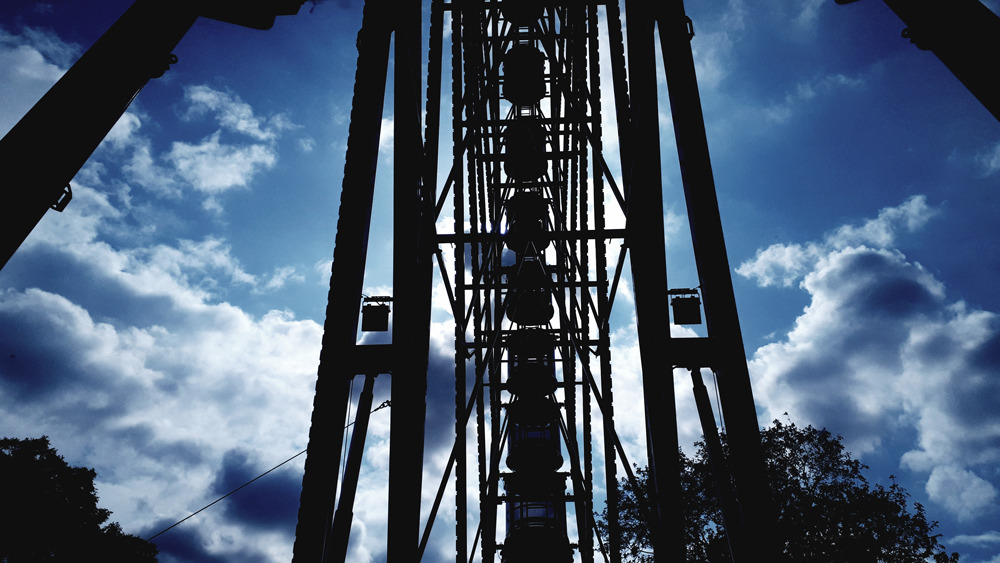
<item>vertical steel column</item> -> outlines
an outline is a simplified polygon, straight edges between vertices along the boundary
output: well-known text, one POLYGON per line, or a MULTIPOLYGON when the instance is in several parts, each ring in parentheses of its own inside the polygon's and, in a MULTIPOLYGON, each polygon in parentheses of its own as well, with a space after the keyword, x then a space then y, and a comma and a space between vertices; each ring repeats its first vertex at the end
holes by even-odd
POLYGON ((672 345, 665 308, 668 302, 659 144, 659 132, 654 51, 654 21, 650 3, 643 0, 626 0, 628 55, 631 86, 631 111, 629 132, 631 185, 628 189, 626 237, 631 256, 644 397, 651 491, 655 504, 656 522, 651 525, 655 558, 659 561, 683 561, 685 556, 684 525, 680 508, 680 475, 677 428, 672 372, 672 345))
MULTIPOLYGON (((605 205, 605 189, 603 169, 597 162, 597 158, 603 158, 603 143, 602 108, 600 103, 589 102, 592 109, 592 128, 591 149, 594 160, 592 168, 594 231, 599 234, 594 237, 596 269, 596 276, 598 351, 601 379, 601 393, 607 405, 602 412, 602 426, 604 446, 604 463, 608 534, 610 563, 621 563, 621 549, 619 511, 619 493, 617 485, 617 457, 614 445, 617 437, 614 430, 613 385, 610 349, 610 333, 609 320, 610 312, 608 274, 607 245, 603 234, 606 228, 605 205)), ((590 47, 590 89, 593 97, 599 100, 602 82, 599 51, 598 2, 590 0, 588 4, 588 39, 590 47)), ((609 31, 618 25, 618 36, 621 36, 620 22, 610 23, 611 17, 617 17, 617 2, 615 2, 615 13, 608 12, 607 16, 609 31)), ((613 52, 619 49, 609 44, 609 50, 613 52)), ((626 71, 623 60, 620 73, 626 71)), ((612 80, 611 87, 616 85, 612 80)))
POLYGON ((750 560, 772 561, 776 547, 771 539, 775 521, 765 469, 761 454, 759 430, 720 217, 690 42, 693 32, 690 19, 686 16, 682 0, 668 0, 657 4, 657 18, 678 154, 695 257, 703 299, 707 329, 713 345, 712 362, 717 374, 722 411, 728 434, 736 487, 748 540, 754 553, 750 560))
POLYGON ((420 540, 420 506, 425 422, 433 249, 437 247, 433 237, 433 200, 423 182, 424 167, 421 122, 421 3, 410 0, 396 0, 388 4, 390 11, 383 13, 383 18, 391 18, 395 27, 394 90, 394 147, 393 158, 394 214, 393 288, 394 294, 393 349, 391 392, 393 407, 391 416, 388 500, 388 543, 387 560, 392 561, 417 561, 420 540))
POLYGON ((373 200, 380 128, 385 92, 391 30, 382 16, 387 12, 385 0, 367 0, 357 43, 359 51, 338 225, 320 360, 293 556, 294 562, 311 563, 322 561, 332 522, 343 438, 343 428, 349 396, 349 383, 355 374, 350 358, 356 341, 373 200))
POLYGON ((612 84, 614 93, 616 118, 619 130, 619 154, 624 188, 626 197, 631 183, 628 165, 631 155, 629 141, 630 136, 629 131, 629 97, 626 70, 627 66, 624 49, 624 40, 619 2, 605 2, 606 18, 608 28, 609 48, 612 74, 612 84))
MULTIPOLYGON (((456 563, 467 563, 469 552, 467 536, 468 504, 467 486, 468 462, 466 456, 466 435, 467 421, 463 415, 466 403, 467 353, 468 347, 466 339, 467 324, 461 316, 466 309, 466 246, 464 240, 457 240, 453 251, 456 307, 454 339, 455 345, 455 385, 456 447, 457 451, 455 487, 456 503, 456 563)), ((462 0, 453 0, 451 14, 451 71, 452 93, 452 158, 454 174, 453 197, 453 219, 456 234, 461 231, 457 226, 465 224, 465 185, 462 161, 464 152, 463 139, 461 99, 463 92, 463 59, 462 55, 463 33, 463 21, 462 0)))

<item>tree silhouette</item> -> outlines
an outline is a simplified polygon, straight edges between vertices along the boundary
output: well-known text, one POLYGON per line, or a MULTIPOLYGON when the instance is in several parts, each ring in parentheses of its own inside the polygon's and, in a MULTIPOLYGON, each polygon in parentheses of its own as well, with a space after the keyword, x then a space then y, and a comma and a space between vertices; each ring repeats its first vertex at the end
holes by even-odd
MULTIPOLYGON (((802 428, 775 420, 772 426, 762 431, 762 448, 778 516, 775 534, 781 550, 780 561, 799 563, 821 562, 826 563, 886 562, 891 563, 958 563, 958 553, 948 554, 933 532, 939 523, 927 520, 924 507, 919 503, 910 504, 906 490, 890 475, 888 487, 869 483, 861 471, 868 468, 844 449, 841 436, 835 436, 825 429, 802 428)), ((688 561, 710 563, 731 562, 720 504, 717 497, 705 444, 700 441, 693 459, 680 452, 682 472, 682 508, 686 522, 685 537, 688 561)), ((647 493, 648 475, 645 468, 636 468, 638 491, 624 478, 620 483, 620 538, 626 562, 652 562, 652 553, 646 515, 650 513, 647 493)), ((597 526, 606 543, 608 538, 607 508, 598 517, 597 526)), ((723 433, 723 455, 727 450, 723 433)))
POLYGON ((0 496, 3 500, 0 515, 0 562, 11 563, 46 561, 72 561, 97 560, 113 562, 155 562, 157 553, 155 545, 135 536, 124 534, 117 522, 106 523, 112 514, 109 510, 96 507, 98 498, 93 483, 96 473, 93 469, 69 466, 49 444, 48 437, 34 439, 0 438, 0 496))

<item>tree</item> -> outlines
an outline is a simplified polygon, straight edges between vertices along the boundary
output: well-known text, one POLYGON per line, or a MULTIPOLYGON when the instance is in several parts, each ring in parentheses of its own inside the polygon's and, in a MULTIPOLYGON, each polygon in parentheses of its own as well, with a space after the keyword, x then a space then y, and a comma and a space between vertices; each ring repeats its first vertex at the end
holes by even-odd
MULTIPOLYGON (((776 534, 784 561, 798 563, 821 562, 853 562, 922 563, 932 559, 935 563, 958 563, 958 553, 948 554, 933 532, 939 523, 927 520, 924 507, 915 502, 910 505, 908 492, 890 475, 888 487, 869 483, 861 471, 868 468, 844 449, 841 436, 835 436, 825 429, 801 428, 775 420, 761 435, 763 453, 778 515, 776 534)), ((680 452, 682 472, 681 483, 688 560, 693 562, 720 563, 731 561, 720 506, 712 479, 706 446, 701 441, 693 459, 680 452)), ((652 562, 652 554, 646 516, 650 509, 647 493, 648 475, 644 468, 636 468, 638 490, 625 479, 620 482, 620 537, 626 562, 652 562)), ((598 517, 597 527, 606 544, 608 536, 606 508, 598 517)), ((723 433, 723 456, 728 451, 723 433)))
POLYGON ((49 444, 48 437, 21 440, 9 438, 0 439, 0 496, 3 500, 0 516, 0 562, 11 563, 46 561, 72 561, 97 560, 113 562, 155 562, 158 551, 153 544, 135 536, 124 534, 117 522, 106 523, 112 512, 97 506, 98 499, 93 483, 96 473, 93 469, 69 466, 49 444))

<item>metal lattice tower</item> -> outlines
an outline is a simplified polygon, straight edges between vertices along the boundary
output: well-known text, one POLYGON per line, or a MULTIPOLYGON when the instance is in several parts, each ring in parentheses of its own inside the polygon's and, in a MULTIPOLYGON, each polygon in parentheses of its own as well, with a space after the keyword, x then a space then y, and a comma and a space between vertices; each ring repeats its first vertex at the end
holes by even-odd
POLYGON ((771 548, 766 527, 771 518, 756 421, 719 218, 690 51, 691 27, 679 0, 652 5, 627 0, 628 38, 616 2, 432 1, 425 99, 420 97, 419 3, 368 0, 358 41, 359 57, 328 310, 295 550, 295 561, 332 561, 345 559, 374 375, 391 372, 393 405, 390 437, 388 559, 396 562, 421 558, 449 476, 454 475, 456 561, 594 561, 597 546, 609 562, 622 560, 616 538, 618 466, 634 480, 614 428, 610 314, 626 261, 631 261, 640 349, 649 469, 655 501, 650 519, 657 560, 684 560, 673 372, 678 368, 690 369, 707 442, 718 454, 716 424, 701 379, 701 367, 715 371, 731 447, 730 464, 715 461, 734 561, 766 560, 771 548), (708 333, 707 338, 671 338, 666 304, 679 292, 668 290, 664 249, 654 28, 659 28, 708 333), (394 47, 394 280, 392 345, 369 346, 355 344, 371 215, 379 131, 391 43, 394 47), (419 520, 432 270, 437 264, 455 319, 455 441, 444 480, 426 525, 419 520), (615 180, 602 147, 601 87, 614 91, 614 119, 619 131, 621 182, 615 180), (451 55, 451 166, 438 182, 440 115, 444 61, 451 55), (366 376, 338 503, 335 498, 350 382, 360 373, 366 376), (596 546, 594 518, 595 460, 603 458, 611 544, 596 546), (599 37, 607 37, 612 72, 603 77, 599 53, 599 37), (449 53, 445 53, 444 13, 450 12, 449 53), (625 217, 625 225, 608 225, 610 216, 625 217), (479 487, 474 499, 467 494, 472 478, 479 487))
MULTIPOLYGON (((648 515, 656 561, 685 560, 673 373, 689 370, 734 562, 775 560, 771 531, 775 521, 760 453, 760 439, 722 230, 690 44, 695 32, 680 0, 624 0, 629 28, 625 37, 617 0, 431 0, 428 69, 422 70, 421 1, 367 0, 357 44, 359 54, 330 290, 294 554, 295 562, 345 560, 375 376, 389 372, 392 383, 387 558, 392 562, 420 560, 448 479, 454 474, 457 561, 543 561, 594 560, 594 457, 604 458, 611 545, 600 546, 604 559, 618 563, 616 469, 619 463, 634 481, 614 429, 610 315, 626 260, 631 266, 641 365, 652 513, 648 515), (380 134, 391 48, 394 52, 393 253, 393 329, 391 345, 357 345, 380 134), (432 280, 435 263, 445 283, 455 320, 455 443, 428 523, 420 522, 432 280), (668 288, 663 229, 656 53, 658 35, 701 294, 668 288), (451 159, 446 181, 438 183, 443 61, 451 58, 451 159), (601 88, 612 90, 622 181, 615 182, 602 147, 601 88), (673 338, 666 312, 675 298, 697 317, 703 304, 706 337, 673 338), (351 384, 357 375, 366 376, 341 484, 340 467, 351 384), (713 370, 723 421, 714 418, 701 370, 713 370), (607 39, 611 76, 603 76, 598 54, 601 31, 607 39), (730 454, 723 459, 716 424, 727 427, 730 454), (478 482, 478 506, 466 494, 470 473, 478 482), (438 232, 449 203, 454 230, 438 232), (608 216, 621 211, 625 228, 610 228, 608 216), (449 54, 445 54, 445 13, 450 13, 449 54), (602 432, 603 452, 595 452, 595 432, 602 432), (475 452, 465 451, 471 425, 475 452)), ((0 163, 16 187, 33 185, 0 209, 0 221, 9 231, 0 241, 0 269, 50 208, 61 212, 73 197, 69 183, 147 81, 163 74, 175 60, 169 53, 199 16, 257 29, 269 29, 279 15, 295 15, 305 0, 226 2, 138 0, 0 142, 0 163), (37 167, 37 154, 48 154, 47 166, 37 167)), ((903 36, 938 56, 996 117, 1000 115, 992 69, 1000 20, 977 0, 884 0, 909 25, 903 36)), ((680 307, 671 320, 683 325, 680 307)))
MULTIPOLYGON (((605 223, 605 183, 602 169, 592 164, 600 153, 601 121, 599 106, 590 104, 590 84, 599 85, 597 4, 544 8, 540 3, 471 3, 452 23, 453 42, 455 162, 464 164, 452 177, 455 234, 447 239, 454 246, 456 313, 456 367, 464 404, 465 357, 474 357, 478 471, 483 561, 493 560, 501 543, 503 560, 573 560, 566 524, 567 504, 573 504, 578 545, 584 560, 592 560, 593 466, 592 384, 610 390, 607 241, 624 233, 609 233, 605 223), (497 507, 506 518, 506 534, 498 539, 497 507)), ((458 552, 466 552, 465 533, 458 529, 458 552)), ((610 469, 614 471, 614 452, 609 452, 610 469)), ((456 430, 463 433, 465 424, 460 418, 456 430)))

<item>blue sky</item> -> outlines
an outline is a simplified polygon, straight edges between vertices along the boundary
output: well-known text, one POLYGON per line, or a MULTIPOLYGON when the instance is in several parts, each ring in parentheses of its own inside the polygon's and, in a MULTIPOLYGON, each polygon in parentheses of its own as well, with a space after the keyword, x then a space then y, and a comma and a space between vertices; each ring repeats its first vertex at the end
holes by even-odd
MULTIPOLYGON (((46 435, 69 463, 96 468, 101 502, 130 533, 149 536, 305 448, 339 198, 361 2, 311 2, 266 32, 200 19, 175 50, 179 61, 164 77, 150 82, 73 183, 74 199, 62 215, 50 211, 0 275, 0 434, 19 437, 46 435)), ((893 474, 940 525, 943 543, 971 563, 1000 563, 1000 297, 993 288, 1000 269, 996 219, 1000 211, 1000 125, 935 57, 899 37, 903 24, 880 2, 689 0, 687 9, 695 24, 694 48, 725 232, 761 423, 784 416, 838 432, 879 483, 893 474)), ((9 0, 0 5, 0 131, 6 132, 129 4, 128 0, 94 2, 9 0)), ((290 556, 302 467, 301 458, 157 539, 163 561, 288 561, 290 556)), ((388 411, 375 413, 349 557, 355 561, 382 561, 388 411)), ((696 286, 666 102, 661 107, 668 274, 674 287, 696 286)), ((638 404, 638 366, 628 287, 616 302, 613 360, 618 404, 638 404)), ((382 167, 366 293, 390 294, 388 214, 389 167, 382 167)), ((426 479, 430 496, 447 458, 449 405, 432 388, 426 479)), ((438 287, 430 375, 450 393, 449 328, 438 287)), ((676 379, 683 441, 693 441, 699 433, 686 377, 676 379)), ((619 411, 618 423, 632 460, 641 461, 641 414, 619 411)), ((439 518, 429 560, 448 560, 453 515, 439 518)), ((374 402, 387 399, 387 385, 380 379, 374 402)), ((384 138, 383 165, 391 161, 391 138, 384 138)))

